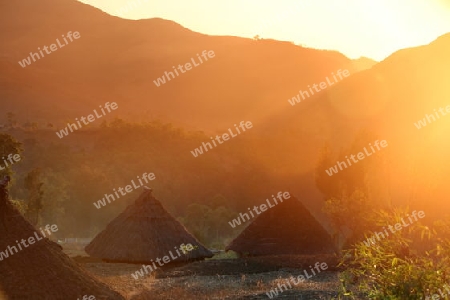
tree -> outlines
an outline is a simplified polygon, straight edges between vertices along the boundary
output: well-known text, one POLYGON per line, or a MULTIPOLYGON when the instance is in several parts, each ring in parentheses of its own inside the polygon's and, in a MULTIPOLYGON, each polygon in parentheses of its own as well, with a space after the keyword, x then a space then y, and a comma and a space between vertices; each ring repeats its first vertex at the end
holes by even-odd
POLYGON ((316 165, 316 170, 315 179, 317 188, 324 194, 324 211, 330 218, 334 227, 335 233, 334 232, 335 239, 340 245, 340 237, 346 237, 347 241, 344 245, 355 241, 363 237, 364 232, 371 229, 373 225, 366 217, 366 212, 388 207, 390 203, 389 199, 384 199, 382 195, 386 195, 379 192, 383 187, 378 183, 383 182, 385 186, 385 180, 380 180, 379 178, 387 177, 383 170, 380 172, 378 167, 383 165, 385 152, 375 152, 368 158, 355 162, 337 173, 327 173, 324 171, 336 165, 337 161, 345 163, 350 155, 355 155, 360 152, 372 142, 376 140, 376 135, 363 129, 356 137, 351 146, 347 149, 342 149, 337 156, 337 160, 333 160, 333 155, 329 146, 325 145, 316 165), (373 196, 377 196, 376 200, 373 196))
MULTIPOLYGON (((231 238, 235 233, 228 223, 232 219, 236 216, 236 213, 223 206, 217 207, 214 209, 208 206, 194 203, 188 206, 185 218, 181 220, 186 226, 199 240, 201 242, 209 246, 220 248, 224 247, 224 242, 227 238, 231 238)), ((224 199, 223 196, 216 196, 212 199, 224 199)))
POLYGON ((339 197, 332 197, 326 200, 323 209, 325 213, 329 216, 335 230, 334 237, 335 242, 340 246, 346 247, 364 237, 364 233, 373 229, 374 224, 373 219, 367 217, 367 213, 372 211, 376 208, 364 192, 359 190, 355 190, 349 195, 344 194, 339 197))
POLYGON ((31 224, 36 226, 39 222, 39 218, 40 212, 43 207, 42 204, 43 194, 42 187, 43 183, 40 180, 41 171, 37 167, 27 174, 24 180, 24 184, 25 188, 28 192, 28 205, 25 216, 31 224))
POLYGON ((1 179, 4 175, 12 175, 12 173, 10 161, 7 160, 8 165, 7 166, 3 159, 8 157, 8 155, 12 155, 21 154, 23 150, 22 148, 22 144, 10 135, 5 133, 0 133, 0 167, 5 168, 4 170, 0 170, 0 175, 1 179))
POLYGON ((9 128, 14 128, 17 124, 16 115, 14 113, 10 112, 7 113, 7 118, 8 124, 7 124, 9 128))
MULTIPOLYGON (((315 180, 316 186, 323 194, 326 200, 330 197, 336 196, 340 196, 340 192, 339 181, 334 177, 328 175, 325 170, 333 165, 334 161, 332 157, 332 153, 330 148, 328 144, 323 146, 323 147, 320 153, 319 158, 316 165, 315 172, 315 180)), ((333 175, 336 176, 337 174, 333 175)))
POLYGON ((188 205, 185 220, 185 224, 199 240, 199 241, 203 243, 207 243, 208 237, 209 225, 207 219, 208 214, 210 214, 211 210, 208 206, 195 203, 188 205))
POLYGON ((67 190, 68 182, 63 174, 55 173, 51 170, 47 170, 41 177, 43 183, 44 183, 43 187, 44 195, 43 193, 42 205, 43 207, 40 213, 41 219, 43 223, 48 224, 64 224, 65 219, 65 213, 63 205, 69 199, 67 190))
POLYGON ((31 124, 31 128, 32 130, 36 130, 39 129, 39 124, 36 122, 32 122, 31 124))

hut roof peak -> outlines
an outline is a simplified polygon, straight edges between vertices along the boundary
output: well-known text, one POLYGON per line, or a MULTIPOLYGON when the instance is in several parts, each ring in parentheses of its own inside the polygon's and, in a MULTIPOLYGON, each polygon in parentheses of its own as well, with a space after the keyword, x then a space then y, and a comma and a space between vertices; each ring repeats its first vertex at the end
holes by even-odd
POLYGON ((180 245, 189 243, 197 247, 190 255, 177 258, 176 260, 185 261, 200 259, 213 256, 213 254, 188 232, 186 228, 164 208, 161 202, 152 195, 152 189, 144 188, 141 194, 134 203, 129 205, 124 211, 108 224, 106 228, 95 237, 85 249, 89 255, 110 261, 134 263, 148 263, 157 257, 164 256, 175 248, 179 248, 180 245))
POLYGON ((152 191, 153 193, 153 189, 150 188, 145 186, 142 193, 141 194, 136 200, 135 202, 138 203, 143 203, 149 201, 157 201, 157 199, 153 196, 152 191))
POLYGON ((9 200, 8 191, 8 184, 10 179, 6 177, 0 181, 0 250, 7 249, 11 246, 16 248, 16 253, 11 252, 11 256, 2 256, 5 261, 0 262, 0 274, 14 274, 21 273, 21 276, 0 276, 0 299, 38 299, 74 299, 84 294, 92 294, 102 296, 101 299, 124 300, 122 296, 84 271, 79 265, 63 253, 61 246, 42 235, 22 216, 9 200), (18 254, 16 245, 17 240, 23 237, 36 237, 35 243, 29 245, 18 254))
POLYGON ((319 254, 332 253, 336 250, 332 239, 329 234, 316 219, 297 198, 292 195, 289 199, 262 213, 253 220, 226 248, 226 250, 233 250, 241 254, 246 253, 253 256, 291 254, 319 254))

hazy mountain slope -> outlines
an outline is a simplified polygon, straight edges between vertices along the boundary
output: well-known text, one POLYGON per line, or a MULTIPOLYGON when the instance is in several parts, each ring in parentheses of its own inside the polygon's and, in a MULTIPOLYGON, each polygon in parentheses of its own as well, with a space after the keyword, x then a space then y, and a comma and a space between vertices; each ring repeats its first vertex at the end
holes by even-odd
POLYGON ((378 62, 369 58, 365 57, 361 57, 357 59, 355 59, 352 61, 354 66, 356 69, 356 70, 361 71, 368 69, 369 69, 378 63, 378 62))
POLYGON ((3 47, 0 57, 0 85, 5 88, 0 91, 0 97, 6 101, 5 109, 16 113, 20 119, 24 119, 23 111, 27 110, 34 119, 44 123, 51 121, 61 125, 61 121, 85 115, 106 101, 115 101, 120 105, 117 114, 134 120, 146 117, 156 117, 175 122, 208 129, 231 126, 235 122, 246 118, 255 121, 283 108, 289 98, 293 97, 301 86, 319 81, 339 69, 348 68, 353 73, 354 67, 351 60, 338 52, 307 49, 285 42, 266 40, 257 41, 242 38, 209 36, 193 32, 173 22, 160 19, 153 19, 134 21, 117 18, 74 0, 55 0, 31 1, 20 0, 12 2, 3 3, 0 12, 0 42, 3 47), (188 62, 204 50, 214 50, 215 57, 159 87, 152 82, 176 65, 188 62), (24 68, 17 63, 39 48, 52 43, 69 31, 78 31, 82 37, 24 68))
MULTIPOLYGON (((374 134, 381 140, 386 139, 389 144, 386 153, 390 170, 389 188, 394 201, 413 201, 425 197, 430 198, 430 205, 443 204, 447 205, 448 188, 445 182, 450 167, 448 157, 450 143, 445 142, 450 130, 450 116, 440 116, 419 130, 415 125, 419 121, 450 104, 450 33, 427 45, 398 51, 369 70, 362 71, 333 86, 315 97, 310 98, 293 107, 286 103, 285 110, 255 126, 255 135, 264 135, 269 137, 263 140, 254 158, 268 165, 278 173, 290 178, 295 186, 295 177, 302 178, 309 174, 311 185, 314 184, 313 173, 321 148, 327 144, 331 146, 334 152, 343 155, 352 154, 349 150, 357 135, 365 130, 374 134)), ((368 135, 362 140, 365 145, 375 141, 368 135)))

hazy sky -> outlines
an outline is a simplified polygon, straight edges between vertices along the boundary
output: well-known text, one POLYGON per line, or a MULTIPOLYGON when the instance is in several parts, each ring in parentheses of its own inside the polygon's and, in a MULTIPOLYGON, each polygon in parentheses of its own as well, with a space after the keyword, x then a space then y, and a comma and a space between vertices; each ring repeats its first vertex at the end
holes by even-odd
POLYGON ((273 38, 279 40, 291 41, 308 47, 337 50, 352 58, 366 56, 380 61, 397 50, 403 48, 426 44, 445 33, 450 32, 450 0, 271 0, 227 0, 221 1, 207 0, 83 0, 80 1, 95 6, 110 14, 130 19, 140 19, 157 17, 172 20, 194 31, 214 35, 229 35, 247 37, 259 35, 263 38, 273 38))

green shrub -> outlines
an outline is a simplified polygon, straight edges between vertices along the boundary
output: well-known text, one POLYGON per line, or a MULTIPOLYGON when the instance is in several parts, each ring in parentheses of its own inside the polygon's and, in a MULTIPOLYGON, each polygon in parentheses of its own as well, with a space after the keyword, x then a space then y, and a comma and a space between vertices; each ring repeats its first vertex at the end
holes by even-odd
MULTIPOLYGON (((385 238, 377 239, 375 243, 360 242, 353 245, 350 249, 343 251, 343 256, 340 265, 347 269, 341 275, 342 288, 341 296, 353 296, 350 287, 357 287, 361 293, 370 299, 387 299, 391 300, 404 299, 412 300, 423 299, 436 293, 449 282, 450 266, 449 262, 450 252, 450 241, 447 237, 450 227, 445 223, 435 223, 432 230, 418 221, 403 229, 391 234, 385 238)), ((390 215, 386 212, 380 210, 378 225, 385 226, 397 224, 406 213, 397 211, 390 215)), ((375 235, 370 233, 366 238, 375 235)))

